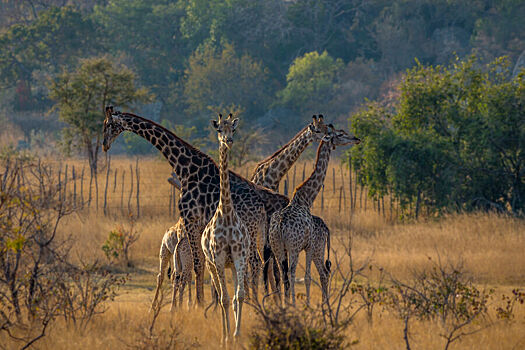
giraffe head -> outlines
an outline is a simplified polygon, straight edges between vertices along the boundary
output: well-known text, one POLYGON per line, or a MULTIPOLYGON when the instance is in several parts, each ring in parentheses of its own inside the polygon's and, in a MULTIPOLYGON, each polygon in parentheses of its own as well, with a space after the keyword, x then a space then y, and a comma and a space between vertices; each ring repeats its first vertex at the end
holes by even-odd
POLYGON ((238 118, 233 119, 231 112, 227 118, 223 118, 221 114, 219 114, 218 121, 214 120, 211 120, 212 126, 217 130, 219 143, 226 146, 229 150, 233 142, 233 136, 237 127, 238 123, 238 118))
POLYGON ((328 133, 323 139, 324 142, 330 142, 333 149, 340 146, 349 145, 355 145, 360 143, 361 141, 360 139, 352 135, 350 135, 345 131, 341 129, 337 131, 332 124, 328 124, 328 133))
POLYGON ((118 121, 117 116, 121 113, 114 111, 112 106, 107 106, 105 112, 106 116, 104 121, 103 134, 103 151, 107 152, 111 146, 112 143, 119 134, 124 130, 118 121))
POLYGON ((316 142, 321 141, 325 135, 327 135, 329 131, 327 126, 324 122, 324 118, 323 115, 319 114, 318 116, 314 115, 313 114, 312 121, 309 125, 309 129, 312 135, 313 141, 316 142))

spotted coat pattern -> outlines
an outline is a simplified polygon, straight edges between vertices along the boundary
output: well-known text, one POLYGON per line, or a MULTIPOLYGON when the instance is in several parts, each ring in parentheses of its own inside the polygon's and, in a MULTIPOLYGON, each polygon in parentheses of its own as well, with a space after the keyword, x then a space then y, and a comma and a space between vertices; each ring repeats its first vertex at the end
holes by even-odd
MULTIPOLYGON (((205 227, 215 212, 219 201, 220 187, 219 168, 212 158, 192 146, 168 130, 152 121, 132 114, 114 111, 112 107, 107 107, 104 128, 103 150, 107 151, 118 135, 124 131, 130 131, 144 138, 156 147, 167 159, 181 183, 181 193, 178 205, 190 243, 194 261, 194 269, 196 276, 196 295, 198 304, 202 304, 204 300, 203 286, 204 270, 204 257, 200 243, 202 233, 205 227)), ((257 277, 262 262, 260 256, 256 252, 262 250, 262 243, 265 239, 268 216, 287 205, 289 201, 286 197, 275 192, 254 184, 229 170, 232 200, 237 213, 245 225, 251 237, 251 252, 249 257, 253 288, 256 290, 257 277)))

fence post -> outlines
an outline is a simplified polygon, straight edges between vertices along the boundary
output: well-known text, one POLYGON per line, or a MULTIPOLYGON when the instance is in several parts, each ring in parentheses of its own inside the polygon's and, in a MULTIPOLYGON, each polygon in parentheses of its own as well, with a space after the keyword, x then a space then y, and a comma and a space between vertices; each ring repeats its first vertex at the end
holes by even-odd
POLYGON ((124 190, 125 174, 125 170, 124 168, 122 172, 121 189, 121 194, 120 207, 122 214, 124 211, 123 201, 124 197, 124 190))
POLYGON ((84 174, 85 169, 83 165, 82 168, 80 182, 80 195, 81 207, 83 210, 84 206, 83 190, 84 174))
POLYGON ((342 188, 340 185, 339 198, 339 208, 338 212, 341 212, 342 196, 342 188))
POLYGON ((333 179, 333 195, 335 195, 336 188, 335 181, 335 167, 332 168, 333 172, 332 171, 333 179))
POLYGON ((65 165, 64 182, 63 191, 64 201, 67 201, 68 198, 67 193, 68 174, 68 164, 65 165))
POLYGON ((114 180, 113 189, 113 193, 115 193, 117 184, 117 176, 118 168, 115 168, 114 173, 114 180))
POLYGON ((287 196, 288 196, 288 179, 285 179, 284 182, 284 195, 287 196))
POLYGON ((344 177, 343 168, 342 163, 340 167, 341 177, 341 185, 342 189, 343 203, 343 207, 345 211, 346 209, 346 196, 344 182, 345 184, 344 177))
POLYGON ((133 182, 133 168, 131 163, 130 166, 130 176, 131 180, 130 185, 130 190, 128 198, 128 214, 132 213, 131 212, 131 200, 133 192, 134 183, 133 182))
POLYGON ((104 194, 104 204, 103 209, 104 215, 105 217, 108 213, 107 208, 107 193, 109 178, 110 168, 111 160, 111 156, 108 156, 107 167, 106 172, 106 176, 104 194))
POLYGON ((96 204, 96 208, 97 214, 99 209, 98 204, 99 195, 98 190, 98 176, 97 172, 94 172, 95 184, 95 194, 96 204))
POLYGON ((138 165, 138 157, 136 160, 136 170, 135 168, 136 174, 136 192, 137 218, 139 218, 140 214, 140 196, 139 198, 140 192, 140 173, 138 165))
POLYGON ((303 183, 305 179, 305 174, 306 162, 304 162, 303 165, 302 178, 303 183))
MULTIPOLYGON (((61 174, 61 164, 59 164, 58 177, 58 189, 59 201, 61 204, 62 200, 62 191, 61 174)), ((20 187, 20 185, 18 182, 18 187, 20 187)))
POLYGON ((351 161, 351 157, 349 154, 348 158, 348 162, 349 178, 349 192, 350 204, 350 208, 351 210, 355 209, 355 204, 353 196, 352 179, 352 172, 351 161))
POLYGON ((72 166, 72 170, 73 188, 73 205, 76 209, 76 179, 76 174, 74 165, 72 166))

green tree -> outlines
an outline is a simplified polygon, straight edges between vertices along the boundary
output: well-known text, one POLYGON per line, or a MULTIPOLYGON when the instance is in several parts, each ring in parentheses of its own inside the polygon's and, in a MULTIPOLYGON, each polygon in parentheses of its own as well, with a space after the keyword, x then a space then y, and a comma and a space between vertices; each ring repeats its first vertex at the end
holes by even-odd
POLYGON ((186 46, 186 42, 179 30, 183 12, 180 6, 173 1, 167 0, 116 0, 108 2, 105 6, 100 5, 95 7, 92 17, 104 30, 107 36, 105 40, 111 43, 108 47, 114 55, 124 55, 129 57, 142 83, 146 86, 165 104, 173 93, 174 88, 183 74, 183 64, 191 52, 186 46))
POLYGON ((354 116, 352 123, 353 132, 364 140, 350 151, 354 167, 358 169, 360 181, 368 186, 370 196, 379 196, 390 193, 398 199, 404 209, 412 209, 411 213, 417 215, 424 206, 429 210, 454 210, 495 209, 523 215, 525 206, 525 116, 524 71, 512 80, 507 61, 499 59, 487 67, 480 67, 475 59, 471 58, 446 67, 419 65, 408 71, 399 88, 400 94, 393 111, 388 113, 374 104, 354 116))
POLYGON ((120 106, 128 106, 134 102, 147 102, 151 98, 146 89, 136 87, 136 75, 125 66, 112 63, 109 57, 101 57, 82 60, 80 65, 76 70, 60 74, 49 86, 50 96, 56 103, 53 109, 58 109, 60 119, 68 125, 63 130, 63 139, 67 148, 74 147, 81 149, 87 153, 90 167, 92 172, 96 173, 98 156, 101 144, 101 133, 105 106, 109 104, 120 106))
POLYGON ((285 88, 278 93, 278 97, 281 103, 299 112, 327 110, 330 100, 333 98, 338 87, 338 81, 339 75, 343 68, 343 62, 339 59, 333 59, 325 50, 320 56, 318 52, 311 52, 294 60, 286 77, 287 84, 285 88))
POLYGON ((100 47, 97 39, 98 35, 93 23, 79 12, 71 7, 53 7, 48 10, 40 12, 38 17, 34 21, 27 24, 15 24, 0 34, 0 84, 7 88, 17 85, 18 101, 21 109, 30 108, 32 103, 31 88, 34 78, 33 73, 38 70, 43 72, 47 75, 53 74, 65 66, 68 67, 73 65, 79 57, 95 53, 100 47))
POLYGON ((262 113, 270 100, 270 93, 267 81, 267 70, 258 62, 254 60, 248 55, 237 56, 233 45, 225 44, 222 49, 216 49, 212 44, 208 44, 195 51, 189 60, 184 86, 184 93, 187 106, 187 112, 198 118, 209 115, 211 109, 215 112, 225 107, 234 106, 245 111, 245 115, 249 118, 262 113))

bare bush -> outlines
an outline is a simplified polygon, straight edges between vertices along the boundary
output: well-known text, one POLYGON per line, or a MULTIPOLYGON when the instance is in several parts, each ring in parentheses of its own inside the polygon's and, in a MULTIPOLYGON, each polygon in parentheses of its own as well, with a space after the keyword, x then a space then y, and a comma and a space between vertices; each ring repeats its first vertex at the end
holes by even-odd
POLYGON ((123 282, 117 278, 108 276, 100 278, 100 271, 78 267, 69 261, 70 241, 57 239, 57 230, 63 217, 73 212, 74 207, 67 199, 53 172, 52 168, 27 158, 18 158, 11 155, 0 159, 0 333, 6 334, 8 340, 24 349, 30 346, 43 337, 50 324, 62 315, 68 320, 81 320, 81 324, 88 322, 94 314, 104 311, 101 307, 103 302, 114 297, 116 290, 123 282))
POLYGON ((481 331, 491 325, 474 322, 488 317, 488 309, 490 297, 494 290, 480 290, 467 277, 460 266, 455 266, 451 264, 442 264, 440 260, 436 262, 429 259, 432 263, 431 269, 425 272, 415 273, 411 283, 405 283, 391 277, 392 285, 389 292, 387 305, 404 323, 404 337, 406 349, 410 350, 410 321, 414 319, 436 321, 441 330, 440 336, 445 340, 444 349, 448 349, 451 343, 461 338, 481 331))
POLYGON ((170 319, 169 328, 158 329, 157 324, 163 308, 169 303, 164 300, 164 293, 162 288, 158 299, 157 307, 151 309, 149 316, 147 321, 142 322, 138 329, 134 332, 135 336, 133 343, 130 343, 126 340, 121 340, 128 348, 138 350, 173 350, 198 348, 199 344, 195 342, 187 343, 180 339, 181 329, 177 329, 174 324, 173 318, 170 319))
POLYGON ((320 311, 309 308, 299 309, 293 306, 284 307, 278 306, 266 307, 261 304, 253 305, 258 319, 258 324, 251 331, 248 349, 262 349, 341 349, 346 347, 344 333, 345 327, 332 327, 326 325, 320 311))

